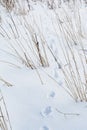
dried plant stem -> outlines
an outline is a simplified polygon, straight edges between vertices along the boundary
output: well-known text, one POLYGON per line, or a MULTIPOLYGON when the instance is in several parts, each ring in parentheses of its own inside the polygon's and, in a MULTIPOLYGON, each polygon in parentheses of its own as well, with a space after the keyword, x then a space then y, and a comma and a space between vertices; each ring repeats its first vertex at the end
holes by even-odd
POLYGON ((79 116, 81 114, 77 113, 66 113, 61 111, 56 108, 56 111, 61 114, 65 116, 79 116))

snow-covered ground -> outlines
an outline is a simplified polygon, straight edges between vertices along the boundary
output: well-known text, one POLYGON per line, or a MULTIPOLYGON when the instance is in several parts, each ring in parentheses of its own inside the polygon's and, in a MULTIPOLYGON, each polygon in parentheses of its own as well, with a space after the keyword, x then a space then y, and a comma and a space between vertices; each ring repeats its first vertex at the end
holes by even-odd
MULTIPOLYGON (((12 26, 9 16, 9 12, 8 14, 5 9, 1 7, 1 25, 0 27, 3 27, 7 33, 6 34, 2 28, 0 30, 5 36, 0 35, 0 76, 5 80, 13 85, 8 87, 6 85, 2 85, 1 81, 1 90, 6 104, 10 119, 13 130, 83 130, 87 130, 87 122, 86 124, 87 116, 87 102, 75 102, 64 89, 65 85, 64 81, 64 77, 61 72, 61 66, 66 64, 65 58, 61 48, 62 42, 65 42, 64 40, 62 41, 61 34, 58 27, 57 22, 55 11, 49 9, 44 5, 38 2, 38 4, 32 6, 31 11, 23 17, 21 15, 12 13, 12 17, 15 19, 16 26, 19 31, 19 38, 21 42, 26 49, 32 58, 35 55, 29 51, 27 47, 27 43, 25 42, 29 40, 26 34, 24 27, 24 20, 25 18, 34 29, 39 36, 43 35, 46 41, 46 48, 48 59, 50 66, 46 68, 44 68, 36 64, 37 67, 34 69, 27 68, 24 64, 23 65, 19 59, 10 54, 15 54, 15 51, 13 51, 10 45, 14 45, 19 52, 19 54, 23 55, 21 51, 18 47, 16 42, 14 42, 18 39, 14 37, 14 34, 9 26, 9 22, 12 26), (51 53, 47 47, 48 44, 51 49, 60 62, 58 67, 51 53), (8 33, 11 38, 10 39, 7 35, 8 33), (25 36, 25 41, 23 37, 21 36, 25 36)), ((85 45, 85 49, 87 48, 86 44, 87 38, 86 39, 87 31, 87 16, 86 11, 87 13, 87 8, 83 6, 79 7, 81 16, 81 22, 82 33, 78 34, 77 30, 79 26, 75 27, 75 34, 77 34, 85 45)), ((60 8, 56 11, 58 11, 60 19, 63 24, 63 21, 65 26, 67 22, 67 19, 65 15, 67 13, 66 11, 64 15, 64 11, 60 8)), ((69 18, 73 20, 74 15, 77 19, 78 14, 73 14, 73 9, 65 8, 68 13, 69 18)), ((76 47, 73 43, 69 38, 69 41, 77 57, 77 51, 75 50, 80 50, 79 43, 76 47)), ((73 38, 76 35, 72 34, 73 38)), ((17 33, 15 30, 15 36, 17 33)), ((66 45, 63 47, 68 47, 66 45)), ((80 68, 82 66, 79 66, 79 70, 80 68)), ((15 29, 13 25, 14 30, 15 29)))

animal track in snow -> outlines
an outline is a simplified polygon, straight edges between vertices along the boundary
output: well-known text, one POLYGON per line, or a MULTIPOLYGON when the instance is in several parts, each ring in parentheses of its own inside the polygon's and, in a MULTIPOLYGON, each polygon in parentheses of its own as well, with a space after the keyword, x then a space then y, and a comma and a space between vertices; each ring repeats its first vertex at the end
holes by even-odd
POLYGON ((42 126, 44 127, 40 128, 40 130, 51 130, 46 126, 42 126))
POLYGON ((41 111, 41 115, 44 117, 46 117, 52 114, 53 111, 51 106, 47 106, 46 108, 41 111))
POLYGON ((51 91, 49 95, 49 97, 54 98, 55 96, 55 92, 53 91, 51 91))

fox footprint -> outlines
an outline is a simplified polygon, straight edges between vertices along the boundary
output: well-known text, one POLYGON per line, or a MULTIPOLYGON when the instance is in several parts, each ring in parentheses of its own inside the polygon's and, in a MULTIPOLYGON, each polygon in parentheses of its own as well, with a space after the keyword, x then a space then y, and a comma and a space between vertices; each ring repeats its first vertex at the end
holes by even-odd
POLYGON ((44 117, 50 116, 52 114, 53 110, 51 106, 47 106, 46 108, 41 111, 41 115, 44 117))
POLYGON ((40 130, 51 130, 46 126, 42 126, 44 127, 40 128, 40 130))

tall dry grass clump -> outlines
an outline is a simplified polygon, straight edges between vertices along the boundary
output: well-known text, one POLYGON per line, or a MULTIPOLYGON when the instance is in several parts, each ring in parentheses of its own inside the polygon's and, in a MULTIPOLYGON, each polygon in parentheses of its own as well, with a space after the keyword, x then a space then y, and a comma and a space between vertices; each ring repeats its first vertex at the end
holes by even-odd
MULTIPOLYGON (((64 16, 61 17, 60 13, 56 11, 54 11, 57 19, 57 23, 58 31, 56 28, 55 30, 58 37, 58 32, 59 30, 61 35, 62 41, 60 44, 62 53, 64 58, 61 61, 60 57, 55 60, 57 63, 57 61, 62 63, 62 65, 61 70, 66 84, 64 88, 67 92, 76 102, 79 101, 87 101, 87 66, 87 57, 85 52, 85 48, 84 44, 83 39, 85 39, 85 37, 83 31, 83 26, 80 12, 79 8, 76 7, 77 9, 75 10, 73 12, 71 16, 66 9, 62 8, 62 13, 63 11, 64 16)), ((55 58, 54 54, 53 55, 55 58)), ((75 7, 74 8, 75 9, 75 7)))
MULTIPOLYGON (((61 56, 57 57, 55 55, 52 50, 48 45, 46 41, 34 20, 34 23, 35 27, 31 25, 31 21, 29 21, 29 12, 26 16, 26 13, 21 13, 21 15, 16 16, 16 20, 15 18, 9 10, 9 19, 6 24, 9 28, 9 30, 4 27, 1 23, 0 27, 0 33, 2 37, 8 39, 9 42, 8 45, 11 51, 10 54, 12 55, 23 64, 27 67, 33 69, 35 69, 39 67, 47 67, 49 66, 48 53, 47 55, 48 50, 50 51, 54 59, 58 65, 58 68, 60 62, 62 63, 61 68, 60 66, 66 85, 64 88, 71 97, 76 101, 87 101, 87 71, 86 67, 87 61, 84 44, 83 43, 83 39, 85 38, 84 27, 83 29, 82 18, 80 12, 80 8, 78 8, 77 4, 81 6, 81 2, 78 3, 74 1, 73 2, 72 10, 70 10, 70 6, 69 5, 65 5, 60 8, 58 8, 55 10, 53 10, 56 18, 56 27, 54 28, 57 36, 58 36, 58 39, 61 35, 61 40, 60 45, 63 56, 63 58, 61 61, 61 56), (77 48, 76 46, 78 46, 78 50, 77 48)), ((25 1, 27 2, 27 7, 30 5, 29 1, 25 1)), ((54 5, 54 0, 49 3, 54 5)), ((19 2, 19 0, 17 4, 21 7, 19 2)))
POLYGON ((3 95, 2 94, 0 90, 0 129, 3 130, 12 130, 12 127, 10 121, 9 116, 6 105, 4 99, 3 95))
MULTIPOLYGON (((25 14, 20 15, 16 15, 16 20, 10 11, 9 13, 8 11, 9 17, 8 21, 6 21, 6 25, 10 28, 8 29, 7 30, 3 24, 0 25, 0 32, 1 36, 5 39, 9 39, 7 40, 8 42, 7 46, 10 48, 10 52, 9 53, 16 58, 23 64, 27 67, 33 69, 35 69, 42 66, 43 67, 48 67, 49 65, 49 63, 47 53, 45 42, 43 40, 38 28, 34 28, 30 23, 28 20, 29 18, 29 14, 25 15, 25 14), (19 23, 19 27, 18 25, 19 23), (38 33, 37 31, 38 29, 38 33)), ((36 24, 35 22, 34 24, 36 24)))
MULTIPOLYGON (((10 120, 8 111, 6 105, 3 95, 0 89, 0 130, 12 130, 12 128, 10 120)), ((11 84, 5 80, 1 77, 0 76, 0 80, 3 84, 4 82, 4 85, 9 87, 13 85, 11 84)))
POLYGON ((15 0, 0 0, 0 2, 2 5, 3 6, 8 10, 10 10, 10 11, 14 8, 15 2, 15 0))

